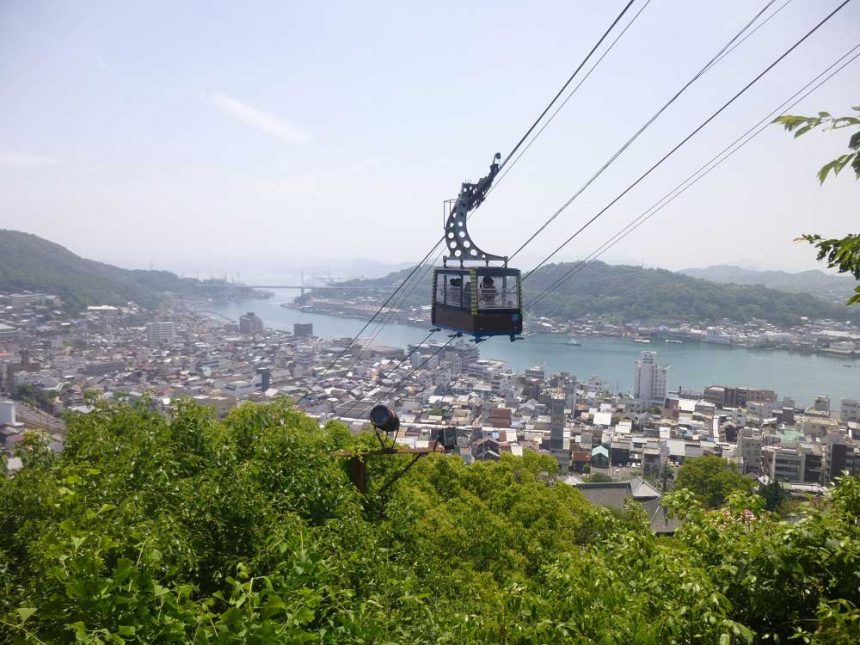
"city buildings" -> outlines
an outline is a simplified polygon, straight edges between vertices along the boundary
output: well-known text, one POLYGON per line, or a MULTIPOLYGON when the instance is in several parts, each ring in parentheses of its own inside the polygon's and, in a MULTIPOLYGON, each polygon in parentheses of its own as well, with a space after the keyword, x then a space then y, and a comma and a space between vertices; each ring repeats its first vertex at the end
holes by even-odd
POLYGON ((89 414, 92 396, 141 400, 147 396, 155 408, 168 413, 172 402, 187 397, 209 408, 220 418, 244 403, 266 403, 281 395, 300 402, 299 407, 322 424, 337 418, 357 433, 366 428, 368 411, 379 401, 395 407, 402 421, 398 442, 423 449, 438 440, 467 463, 537 450, 554 458, 564 473, 600 473, 623 481, 639 475, 660 480, 687 459, 715 454, 735 464, 745 475, 816 493, 845 471, 855 472, 859 465, 858 399, 842 399, 838 416, 823 395, 811 408, 800 408, 770 389, 715 384, 702 391, 668 392, 668 368, 658 366, 656 352, 644 351, 634 367, 635 392, 619 392, 597 374, 550 373, 541 365, 517 373, 501 361, 482 359, 477 345, 465 341, 428 343, 394 348, 315 337, 309 327, 295 326, 292 333, 266 328, 255 314, 244 314, 241 321, 224 321, 203 312, 207 305, 177 301, 160 311, 156 320, 135 306, 89 309, 77 317, 60 317, 44 302, 8 309, 4 321, 16 334, 0 337, 0 373, 5 396, 16 397, 23 387, 42 409, 18 399, 12 407, 0 405, 0 441, 9 455, 28 428, 48 432, 56 449, 62 449, 62 422, 55 413, 65 409, 73 414, 89 414))

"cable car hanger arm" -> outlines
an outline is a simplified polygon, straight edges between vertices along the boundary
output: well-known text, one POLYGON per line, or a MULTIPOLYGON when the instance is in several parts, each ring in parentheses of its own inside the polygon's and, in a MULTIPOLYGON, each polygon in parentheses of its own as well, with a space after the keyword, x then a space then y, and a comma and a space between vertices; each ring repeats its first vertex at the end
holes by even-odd
POLYGON ((507 257, 487 253, 482 250, 471 240, 467 227, 467 221, 469 214, 483 202, 500 168, 501 153, 496 153, 491 164, 489 173, 476 183, 464 182, 445 223, 445 242, 450 256, 443 258, 443 264, 447 264, 448 259, 459 260, 461 266, 467 260, 486 262, 497 261, 507 263, 507 257))

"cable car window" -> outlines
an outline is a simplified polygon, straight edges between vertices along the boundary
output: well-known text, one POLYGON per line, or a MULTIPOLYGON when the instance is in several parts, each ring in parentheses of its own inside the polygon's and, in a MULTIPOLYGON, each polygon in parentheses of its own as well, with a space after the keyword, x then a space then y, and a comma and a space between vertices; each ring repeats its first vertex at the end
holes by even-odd
POLYGON ((507 275, 495 276, 485 275, 479 277, 478 291, 479 301, 479 309, 483 310, 494 309, 514 309, 519 308, 519 296, 517 276, 507 275))
POLYGON ((434 302, 439 303, 445 303, 445 291, 447 276, 444 274, 437 274, 436 278, 434 300, 434 302))
POLYGON ((469 308, 471 301, 470 295, 471 285, 470 277, 466 274, 460 273, 455 273, 437 272, 435 298, 437 303, 452 307, 461 308, 469 308))

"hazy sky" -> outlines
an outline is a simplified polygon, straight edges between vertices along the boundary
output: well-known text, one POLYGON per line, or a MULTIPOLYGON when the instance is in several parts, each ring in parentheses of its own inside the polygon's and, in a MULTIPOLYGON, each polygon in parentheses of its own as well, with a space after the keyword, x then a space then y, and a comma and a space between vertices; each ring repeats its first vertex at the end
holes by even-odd
MULTIPOLYGON (((455 196, 462 181, 483 176, 494 152, 508 152, 624 4, 623 0, 565 0, 538 2, 159 2, 1 0, 0 5, 0 226, 39 234, 90 258, 130 267, 156 266, 201 273, 284 271, 341 258, 372 258, 391 263, 418 260, 441 234, 441 201, 455 196)), ((478 213, 470 228, 475 241, 489 252, 509 254, 765 4, 764 0, 654 0, 478 213)), ((799 270, 817 266, 810 248, 791 243, 799 233, 843 234, 858 231, 860 187, 847 173, 819 188, 814 172, 848 145, 844 134, 814 134, 796 141, 774 126, 607 254, 604 259, 675 268, 722 263, 799 270)), ((699 81, 521 256, 523 267, 536 263, 839 3, 835 0, 796 0, 699 81)), ((854 1, 571 245, 561 258, 581 258, 860 40, 860 0, 854 1)), ((860 59, 793 110, 844 113, 860 102, 860 59)))

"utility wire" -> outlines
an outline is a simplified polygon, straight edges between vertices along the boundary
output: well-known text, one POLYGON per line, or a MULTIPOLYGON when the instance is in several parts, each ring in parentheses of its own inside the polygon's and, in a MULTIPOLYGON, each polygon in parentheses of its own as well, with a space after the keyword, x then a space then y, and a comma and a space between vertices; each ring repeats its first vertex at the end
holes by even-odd
POLYGON ((608 46, 585 75, 573 88, 570 92, 540 128, 535 135, 513 161, 510 166, 500 173, 486 194, 488 195, 499 186, 505 177, 522 157, 525 154, 578 90, 597 68, 604 59, 633 24, 639 16, 650 4, 652 0, 647 0, 645 4, 638 10, 624 28, 608 46))
POLYGON ((513 259, 532 242, 598 178, 640 137, 642 133, 646 130, 692 85, 717 64, 721 57, 728 53, 729 48, 739 40, 755 22, 776 0, 769 0, 741 29, 659 109, 617 150, 610 157, 597 171, 534 232, 528 239, 519 246, 509 259, 513 259))
POLYGON ((750 81, 745 86, 677 144, 646 171, 585 223, 580 228, 557 247, 536 266, 524 276, 523 280, 527 279, 543 266, 582 232, 608 210, 631 190, 640 183, 720 114, 732 104, 827 22, 852 0, 844 0, 839 5, 750 81))
POLYGON ((413 349, 408 352, 406 356, 387 372, 384 373, 377 376, 377 379, 381 380, 388 377, 410 359, 415 352, 428 341, 431 336, 438 332, 435 330, 431 330, 423 340, 413 346, 413 349))
POLYGON ((501 164, 499 168, 500 172, 526 140, 535 128, 564 92, 570 84, 620 20, 633 4, 635 0, 630 0, 610 25, 577 67, 565 83, 514 147, 501 164))
MULTIPOLYGON (((791 109, 830 80, 860 56, 860 43, 858 43, 826 68, 735 140, 624 227, 566 273, 542 291, 528 303, 528 307, 534 306, 561 284, 574 276, 660 211, 740 150, 771 125, 773 117, 791 109)), ((557 309, 546 315, 551 316, 556 313, 557 309)))
POLYGON ((730 54, 733 50, 744 42, 774 18, 794 0, 786 0, 785 2, 741 39, 737 42, 715 61, 714 65, 730 54))
POLYGON ((419 365, 414 367, 398 382, 384 393, 378 396, 378 400, 381 401, 385 399, 393 393, 397 391, 404 382, 408 379, 417 371, 422 368, 431 360, 452 343, 459 335, 452 335, 449 340, 438 348, 429 356, 422 361, 419 365))

